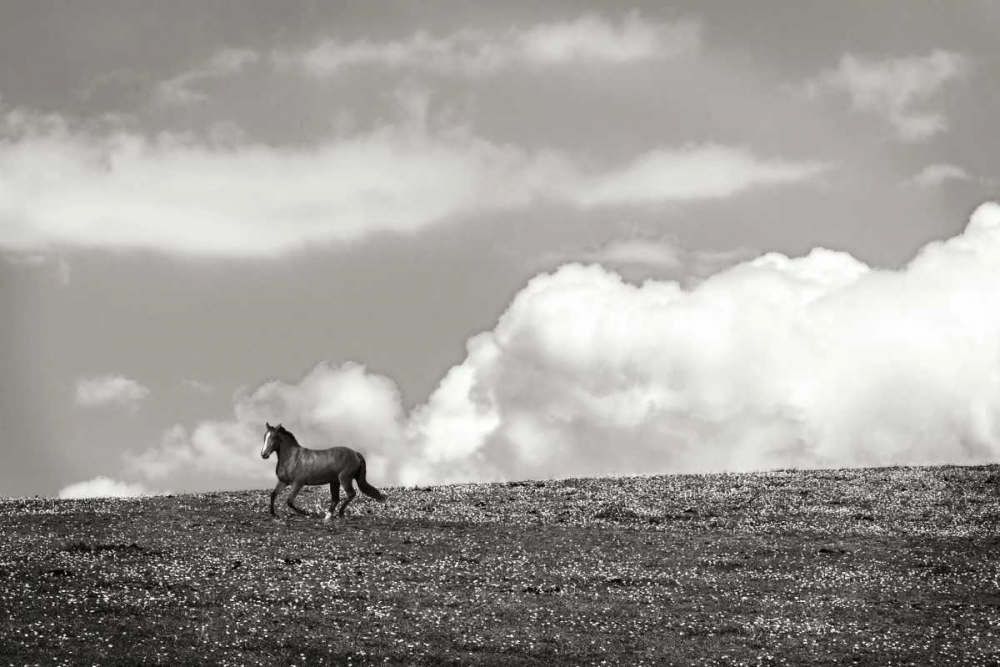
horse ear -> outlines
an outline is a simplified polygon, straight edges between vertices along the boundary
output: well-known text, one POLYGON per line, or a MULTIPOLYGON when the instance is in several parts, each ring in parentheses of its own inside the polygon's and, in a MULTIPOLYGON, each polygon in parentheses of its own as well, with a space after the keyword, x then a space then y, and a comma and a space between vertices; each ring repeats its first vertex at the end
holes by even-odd
POLYGON ((273 428, 269 423, 270 422, 265 422, 266 424, 267 429, 270 430, 273 428))

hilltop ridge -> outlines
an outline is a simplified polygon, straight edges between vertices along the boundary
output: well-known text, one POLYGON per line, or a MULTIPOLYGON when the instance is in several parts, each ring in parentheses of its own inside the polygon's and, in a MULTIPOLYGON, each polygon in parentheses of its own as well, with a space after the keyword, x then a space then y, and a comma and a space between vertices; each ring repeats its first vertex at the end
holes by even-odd
MULTIPOLYGON (((58 664, 147 662, 242 664, 302 663, 363 664, 623 664, 895 664, 916 663, 983 664, 1000 661, 1000 549, 1000 466, 894 468, 574 479, 387 489, 389 503, 358 501, 349 520, 328 523, 291 515, 282 504, 280 523, 266 516, 267 490, 92 500, 0 499, 4 529, 0 538, 0 610, 15 629, 0 640, 0 665, 55 659, 58 664)), ((302 492, 300 506, 319 513, 329 495, 322 487, 302 492)))

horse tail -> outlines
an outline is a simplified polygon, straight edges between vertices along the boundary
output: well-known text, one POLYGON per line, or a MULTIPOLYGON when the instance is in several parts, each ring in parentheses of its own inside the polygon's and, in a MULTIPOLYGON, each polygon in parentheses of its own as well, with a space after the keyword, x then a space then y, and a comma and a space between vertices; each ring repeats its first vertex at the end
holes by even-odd
POLYGON ((364 456, 359 453, 360 464, 356 480, 359 488, 361 492, 379 502, 385 502, 386 496, 376 488, 367 482, 366 477, 366 462, 364 456))

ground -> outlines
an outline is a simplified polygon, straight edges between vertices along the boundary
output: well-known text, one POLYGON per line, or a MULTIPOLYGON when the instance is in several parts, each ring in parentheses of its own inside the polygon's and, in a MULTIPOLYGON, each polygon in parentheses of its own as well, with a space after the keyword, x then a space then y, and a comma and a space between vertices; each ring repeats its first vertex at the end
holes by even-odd
MULTIPOLYGON (((467 665, 816 665, 1000 665, 1000 466, 812 471, 593 479, 386 489, 391 501, 383 505, 359 497, 345 521, 287 515, 278 523, 267 516, 267 490, 115 500, 3 499, 0 507, 0 664, 295 665, 316 664, 467 665)), ((319 514, 328 497, 324 488, 301 493, 300 504, 319 514)))

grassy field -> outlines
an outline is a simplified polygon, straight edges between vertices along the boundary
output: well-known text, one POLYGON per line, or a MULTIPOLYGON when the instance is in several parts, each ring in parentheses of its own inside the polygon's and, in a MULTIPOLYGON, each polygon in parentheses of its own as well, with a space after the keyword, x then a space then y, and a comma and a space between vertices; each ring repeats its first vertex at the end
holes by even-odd
MULTIPOLYGON (((993 466, 816 471, 572 480, 388 490, 389 504, 358 500, 349 519, 329 523, 294 515, 274 523, 266 514, 266 490, 118 500, 5 499, 0 507, 0 664, 295 665, 315 664, 626 665, 907 665, 1000 665, 1000 468, 993 466)), ((318 512, 329 496, 318 488, 300 494, 300 504, 318 512)))

